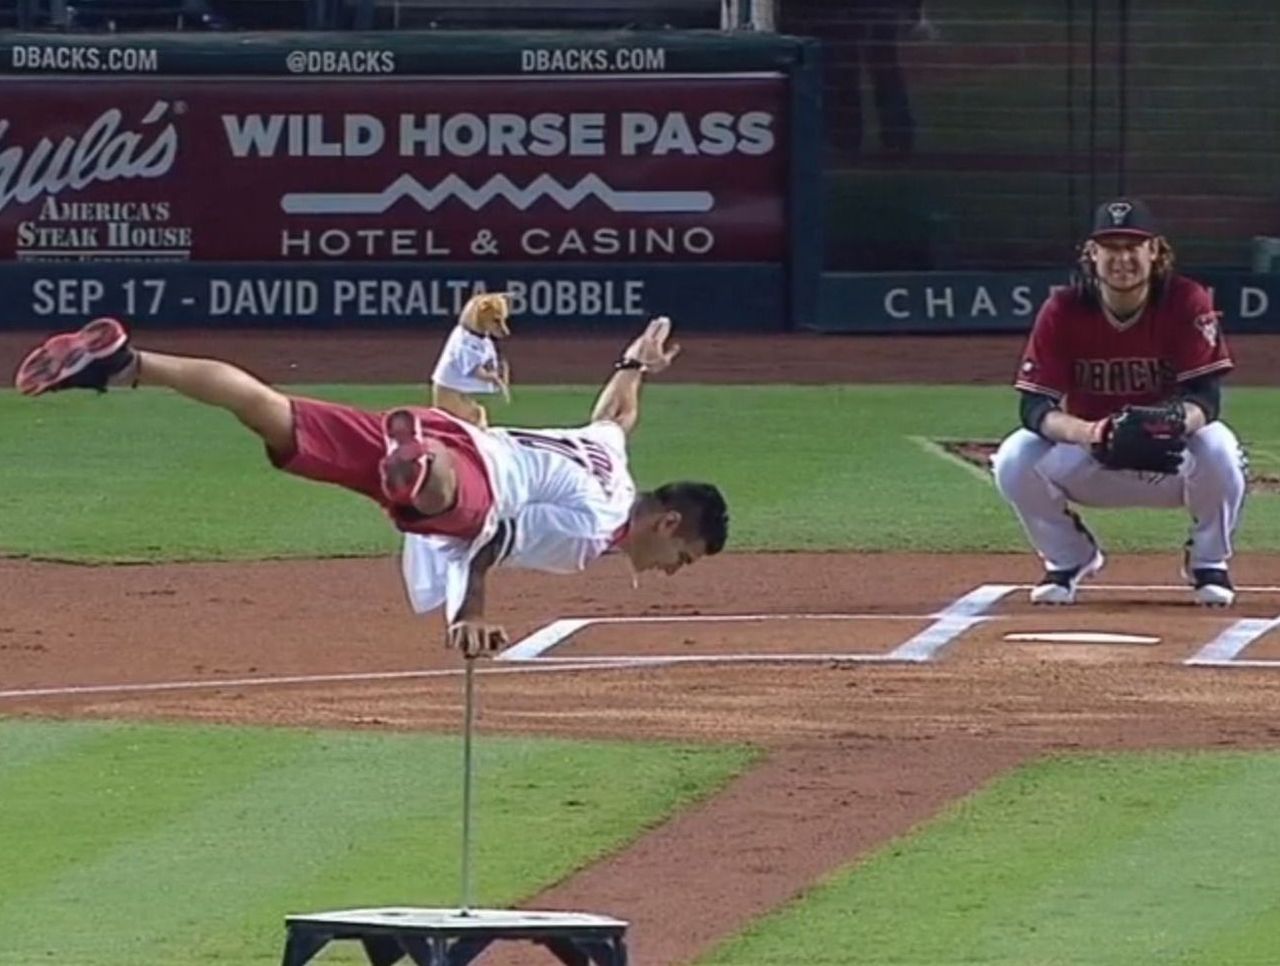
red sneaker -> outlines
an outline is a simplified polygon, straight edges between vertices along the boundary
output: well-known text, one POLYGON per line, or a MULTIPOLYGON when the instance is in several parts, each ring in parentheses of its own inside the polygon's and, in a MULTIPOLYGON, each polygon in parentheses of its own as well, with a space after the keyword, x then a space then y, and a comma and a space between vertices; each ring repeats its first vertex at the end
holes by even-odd
POLYGON ((17 369, 14 379, 15 387, 25 395, 34 396, 47 392, 78 388, 106 391, 109 379, 127 368, 135 360, 135 354, 129 345, 128 333, 120 322, 114 318, 102 317, 92 321, 76 332, 58 334, 50 337, 25 357, 17 369))
POLYGON ((432 458, 419 415, 411 409, 396 409, 383 414, 382 424, 387 453, 379 465, 382 491, 392 505, 412 508, 416 499, 429 475, 432 458))

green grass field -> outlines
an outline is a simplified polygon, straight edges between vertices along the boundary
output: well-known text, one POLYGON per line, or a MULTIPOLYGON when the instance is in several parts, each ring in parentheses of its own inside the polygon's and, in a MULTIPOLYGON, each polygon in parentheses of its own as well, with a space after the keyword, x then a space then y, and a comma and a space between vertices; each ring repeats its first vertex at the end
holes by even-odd
POLYGON ((771 966, 794 963, 917 966, 1008 966, 1177 964, 1181 966, 1259 966, 1280 962, 1280 839, 1275 834, 1275 803, 1280 793, 1280 754, 1134 754, 1053 759, 1019 769, 958 804, 918 833, 886 847, 852 871, 836 876, 701 961, 706 966, 771 966))
MULTIPOLYGON (((456 902, 457 739, 327 732, 0 721, 0 966, 276 961, 283 912, 357 904, 456 902)), ((1271 816, 1280 786, 1280 757, 1202 755, 1063 758, 1017 771, 724 945, 705 962, 741 966, 802 962, 900 964, 1256 964, 1280 962, 1280 864, 1271 816)), ((921 440, 944 438, 997 439, 1013 427, 1013 392, 981 387, 658 387, 648 389, 633 464, 641 486, 683 476, 720 481, 732 505, 731 550, 1026 550, 1012 515, 982 476, 934 453, 921 440)), ((230 418, 157 391, 28 400, 0 392, 0 553, 94 562, 385 554, 398 543, 377 507, 356 496, 272 471, 257 443, 230 418)), ((482 902, 512 903, 620 845, 749 765, 748 750, 496 740, 482 742, 478 874, 482 902)), ((1254 471, 1280 473, 1280 394, 1237 388, 1228 401, 1229 420, 1248 445, 1254 471)), ((1188 525, 1181 513, 1094 513, 1088 517, 1111 549, 1177 551, 1188 525)), ((593 390, 524 388, 501 423, 572 426, 588 411, 593 390)), ((1280 500, 1259 494, 1248 505, 1239 543, 1245 552, 1280 550, 1280 500)), ((381 407, 421 398, 418 387, 312 387, 307 393, 381 407)))
MULTIPOLYGON (((0 965, 110 966, 278 963, 283 943, 283 914, 368 905, 458 905, 461 747, 456 737, 291 730, 0 720, 0 965)), ((476 743, 475 904, 504 908, 624 844, 684 806, 710 793, 750 763, 754 753, 742 748, 487 738, 476 743)), ((323 962, 364 962, 359 956, 327 954, 323 962)))
MULTIPOLYGON (((999 438, 1015 425, 1013 391, 989 387, 658 387, 648 388, 642 424, 634 443, 634 469, 641 486, 686 476, 721 482, 731 505, 731 550, 1024 550, 1023 539, 1011 513, 988 483, 920 446, 918 438, 999 438)), ((256 440, 229 417, 156 390, 95 397, 71 394, 31 400, 0 393, 0 552, 82 560, 175 560, 378 554, 393 551, 397 539, 377 507, 358 496, 273 471, 256 440)), ((1280 393, 1239 388, 1228 399, 1230 421, 1249 445, 1254 469, 1280 472, 1280 393)), ((1089 513, 1110 548, 1176 551, 1185 537, 1186 521, 1178 513, 1089 513)), ((593 390, 527 388, 499 415, 503 423, 574 426, 589 411, 593 390)), ((1280 550, 1280 502, 1265 495, 1250 502, 1240 537, 1243 550, 1280 550)), ((421 398, 418 387, 308 387, 309 393, 379 408, 421 398)))

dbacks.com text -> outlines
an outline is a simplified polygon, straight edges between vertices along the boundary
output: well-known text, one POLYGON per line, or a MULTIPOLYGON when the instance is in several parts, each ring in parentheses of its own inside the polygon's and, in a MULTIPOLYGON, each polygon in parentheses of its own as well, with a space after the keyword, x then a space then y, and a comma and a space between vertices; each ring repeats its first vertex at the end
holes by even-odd
POLYGON ((11 67, 16 70, 63 72, 95 72, 149 73, 158 71, 158 49, 109 46, 109 47, 70 45, 16 45, 12 48, 11 67))
POLYGON ((596 48, 568 49, 522 49, 520 59, 521 71, 527 73, 646 72, 660 72, 665 70, 665 49, 649 47, 616 49, 596 48))

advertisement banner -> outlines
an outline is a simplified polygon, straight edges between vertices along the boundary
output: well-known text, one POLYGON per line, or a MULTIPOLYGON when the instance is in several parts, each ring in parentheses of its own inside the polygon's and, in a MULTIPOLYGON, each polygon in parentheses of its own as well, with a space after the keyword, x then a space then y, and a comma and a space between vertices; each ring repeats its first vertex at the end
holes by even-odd
POLYGON ((376 263, 316 264, 23 262, 0 264, 0 328, 45 331, 68 327, 100 315, 113 315, 147 327, 372 327, 451 326, 468 298, 479 291, 508 291, 517 332, 568 323, 634 329, 653 315, 666 314, 677 320, 681 330, 738 329, 776 329, 786 312, 784 274, 782 266, 575 264, 529 264, 457 263, 421 265, 376 263))
POLYGON ((780 262, 786 257, 788 87, 783 75, 601 77, 588 84, 558 77, 389 79, 106 79, 90 85, 74 78, 6 77, 0 107, 0 261, 242 261, 425 263, 488 260, 496 262, 780 262))
MULTIPOLYGON (((1029 331, 1040 306, 1055 288, 1068 284, 1068 272, 1061 270, 997 272, 875 273, 823 273, 820 286, 820 306, 817 323, 808 327, 827 332, 853 332, 891 334, 1029 331)), ((1223 327, 1229 333, 1280 332, 1280 274, 1188 270, 1185 274, 1211 289, 1215 306, 1223 312, 1223 327)))

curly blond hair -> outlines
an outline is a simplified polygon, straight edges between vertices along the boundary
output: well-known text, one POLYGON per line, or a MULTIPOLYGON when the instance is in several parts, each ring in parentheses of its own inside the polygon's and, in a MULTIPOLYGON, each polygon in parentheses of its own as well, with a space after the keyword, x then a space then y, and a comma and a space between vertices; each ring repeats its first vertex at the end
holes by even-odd
MULTIPOLYGON (((1100 298, 1098 291, 1099 283, 1089 247, 1093 239, 1087 239, 1079 247, 1073 279, 1073 286, 1082 297, 1096 303, 1100 298)), ((1153 260, 1151 286, 1151 301, 1156 301, 1162 293, 1168 278, 1174 273, 1176 255, 1172 245, 1164 236, 1154 236, 1155 254, 1153 260)))

